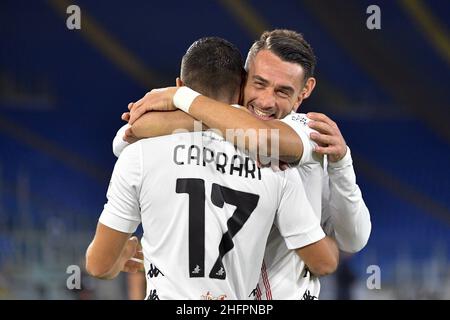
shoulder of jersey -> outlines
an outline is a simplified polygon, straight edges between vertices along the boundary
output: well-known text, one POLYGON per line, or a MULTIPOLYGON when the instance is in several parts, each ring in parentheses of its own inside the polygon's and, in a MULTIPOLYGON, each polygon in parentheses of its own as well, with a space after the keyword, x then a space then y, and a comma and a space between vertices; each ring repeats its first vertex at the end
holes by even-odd
POLYGON ((307 124, 310 120, 306 115, 307 114, 301 113, 292 113, 287 116, 288 117, 292 120, 300 123, 306 126, 307 124))
POLYGON ((155 142, 167 140, 169 141, 172 140, 178 141, 176 140, 181 140, 192 137, 193 136, 201 136, 202 132, 177 132, 170 134, 166 135, 147 138, 144 138, 139 140, 135 143, 134 144, 138 143, 142 143, 142 144, 155 142))

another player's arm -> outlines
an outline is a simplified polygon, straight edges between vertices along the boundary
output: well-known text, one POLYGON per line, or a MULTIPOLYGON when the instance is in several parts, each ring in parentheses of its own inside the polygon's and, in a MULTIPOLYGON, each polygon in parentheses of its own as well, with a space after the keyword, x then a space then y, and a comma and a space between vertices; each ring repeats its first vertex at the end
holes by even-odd
POLYGON ((171 134, 178 130, 185 130, 190 132, 201 129, 203 127, 195 125, 195 119, 191 116, 179 110, 171 112, 161 112, 155 111, 146 113, 134 122, 131 127, 133 134, 138 138, 146 138, 167 135, 171 134))
POLYGON ((127 242, 130 238, 130 234, 115 230, 108 227, 99 222, 97 226, 96 233, 93 240, 89 246, 86 253, 86 269, 89 274, 97 278, 106 279, 111 279, 116 277, 123 268, 125 264, 135 253, 135 246, 131 243, 127 245, 127 242))
POLYGON ((250 141, 252 135, 247 133, 248 129, 256 133, 257 141, 257 146, 267 145, 267 157, 277 156, 279 160, 289 163, 296 162, 301 158, 303 150, 301 140, 292 128, 278 120, 271 120, 265 121, 259 119, 247 112, 204 96, 199 96, 193 102, 189 110, 189 114, 205 123, 208 127, 218 129, 220 132, 225 133, 225 138, 236 145, 235 139, 227 137, 226 130, 230 129, 237 133, 242 129, 245 140, 245 151, 250 151, 252 141, 250 141), (276 143, 272 138, 278 139, 279 148, 277 151, 279 155, 272 155, 272 143, 276 143))
POLYGON ((125 149, 117 161, 113 171, 107 194, 108 201, 105 205, 102 213, 99 219, 95 236, 88 248, 86 254, 86 269, 92 276, 104 279, 112 279, 121 271, 134 272, 142 267, 141 263, 130 260, 132 257, 141 258, 143 256, 138 254, 140 246, 136 237, 129 237, 139 225, 141 219, 140 215, 139 194, 141 185, 142 173, 142 166, 141 159, 142 157, 141 146, 138 142, 125 149))
POLYGON ((167 135, 182 131, 189 132, 202 130, 207 128, 206 126, 202 126, 201 122, 197 121, 192 117, 182 111, 166 112, 148 112, 135 121, 132 126, 125 125, 119 129, 113 141, 113 153, 118 157, 127 146, 139 139, 144 138, 148 138, 167 135))
POLYGON ((334 272, 338 266, 339 256, 339 250, 336 241, 330 237, 326 236, 326 237, 314 243, 301 248, 296 249, 296 252, 305 263, 308 267, 312 274, 319 276, 325 276, 330 274, 334 272))
MULTIPOLYGON (((189 109, 189 114, 196 119, 201 121, 210 128, 217 129, 226 139, 235 144, 237 143, 236 136, 232 135, 226 135, 226 130, 230 129, 237 133, 239 129, 244 135, 245 142, 244 146, 236 145, 241 148, 244 147, 246 151, 255 151, 250 149, 253 145, 254 141, 250 140, 252 136, 245 133, 249 130, 256 134, 257 141, 256 142, 257 146, 267 146, 267 152, 263 156, 273 157, 277 156, 279 160, 289 163, 296 162, 302 157, 303 151, 303 145, 301 140, 292 128, 278 120, 274 120, 264 121, 257 118, 245 111, 232 106, 209 98, 205 96, 198 96, 192 102, 189 109), (274 136, 278 141, 279 147, 276 151, 278 155, 272 155, 272 139, 271 130, 278 130, 274 136)), ((135 120, 145 113, 153 110, 168 111, 176 109, 173 100, 174 96, 177 91, 178 87, 173 87, 161 90, 153 90, 137 102, 131 107, 131 116, 130 123, 133 124, 135 120)), ((181 87, 182 90, 191 90, 185 87, 181 87)))
POLYGON ((316 216, 306 196, 303 184, 299 176, 290 170, 286 170, 286 176, 290 175, 289 180, 286 180, 282 192, 282 196, 275 221, 275 223, 284 239, 288 248, 295 250, 297 254, 301 257, 312 273, 318 276, 328 275, 336 270, 339 259, 339 253, 336 243, 333 239, 326 237, 324 232, 320 226, 319 220, 316 216))

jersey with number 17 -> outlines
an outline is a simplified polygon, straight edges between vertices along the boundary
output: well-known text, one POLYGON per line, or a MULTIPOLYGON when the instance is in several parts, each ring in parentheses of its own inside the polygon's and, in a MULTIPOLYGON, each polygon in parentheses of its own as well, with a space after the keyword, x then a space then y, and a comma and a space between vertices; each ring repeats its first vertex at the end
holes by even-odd
POLYGON ((269 168, 260 169, 253 160, 217 135, 208 132, 184 133, 142 140, 127 147, 120 156, 115 166, 107 194, 108 201, 99 220, 109 227, 122 232, 133 233, 141 222, 144 232, 142 241, 147 279, 147 299, 252 299, 258 281, 267 239, 273 223, 278 228, 288 248, 293 249, 302 247, 317 241, 325 236, 306 196, 302 182, 294 171, 275 172, 269 168))

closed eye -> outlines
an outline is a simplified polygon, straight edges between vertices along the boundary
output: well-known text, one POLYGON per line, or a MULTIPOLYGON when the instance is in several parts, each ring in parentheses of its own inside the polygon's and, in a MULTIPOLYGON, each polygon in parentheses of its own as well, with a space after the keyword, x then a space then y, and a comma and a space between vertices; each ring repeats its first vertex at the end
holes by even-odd
POLYGON ((282 90, 278 90, 277 93, 278 96, 284 98, 288 98, 290 97, 290 93, 289 93, 286 91, 282 90))
POLYGON ((265 86, 265 84, 261 82, 255 81, 254 84, 255 87, 259 89, 263 89, 265 86))

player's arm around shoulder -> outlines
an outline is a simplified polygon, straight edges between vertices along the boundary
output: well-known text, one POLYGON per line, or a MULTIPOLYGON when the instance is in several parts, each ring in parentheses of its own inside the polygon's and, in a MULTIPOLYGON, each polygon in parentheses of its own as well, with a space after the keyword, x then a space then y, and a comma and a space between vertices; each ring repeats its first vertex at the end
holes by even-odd
MULTIPOLYGON (((236 105, 230 105, 207 97, 199 94, 191 103, 188 108, 183 109, 196 119, 203 121, 209 128, 213 128, 222 133, 226 140, 233 143, 242 150, 251 151, 254 142, 259 146, 258 151, 265 150, 263 155, 289 163, 293 162, 300 158, 302 154, 302 142, 290 127, 277 120, 271 120, 267 121, 259 119, 254 116, 244 108, 237 108, 236 105), (240 145, 235 143, 243 138, 246 144, 240 145), (256 137, 256 141, 250 141, 252 137, 256 137), (267 146, 267 148, 259 148, 262 146, 267 146)), ((195 92, 190 89, 185 87, 180 90, 189 90, 195 92)))
POLYGON ((203 121, 211 128, 216 128, 224 134, 225 139, 235 144, 238 141, 242 141, 238 138, 244 138, 245 145, 235 145, 241 149, 252 152, 252 147, 256 142, 258 155, 267 156, 288 163, 292 163, 297 161, 301 158, 303 150, 303 143, 294 130, 288 125, 278 120, 262 120, 255 117, 244 107, 238 108, 218 102, 203 96, 194 100, 192 111, 190 112, 194 117, 203 121), (251 141, 251 137, 256 137, 256 141, 251 141))
POLYGON ((158 111, 146 113, 138 119, 131 125, 131 129, 134 135, 138 138, 147 138, 167 135, 182 131, 187 132, 199 131, 208 128, 199 121, 196 122, 194 118, 183 112, 178 110, 171 112, 158 112, 158 111))

